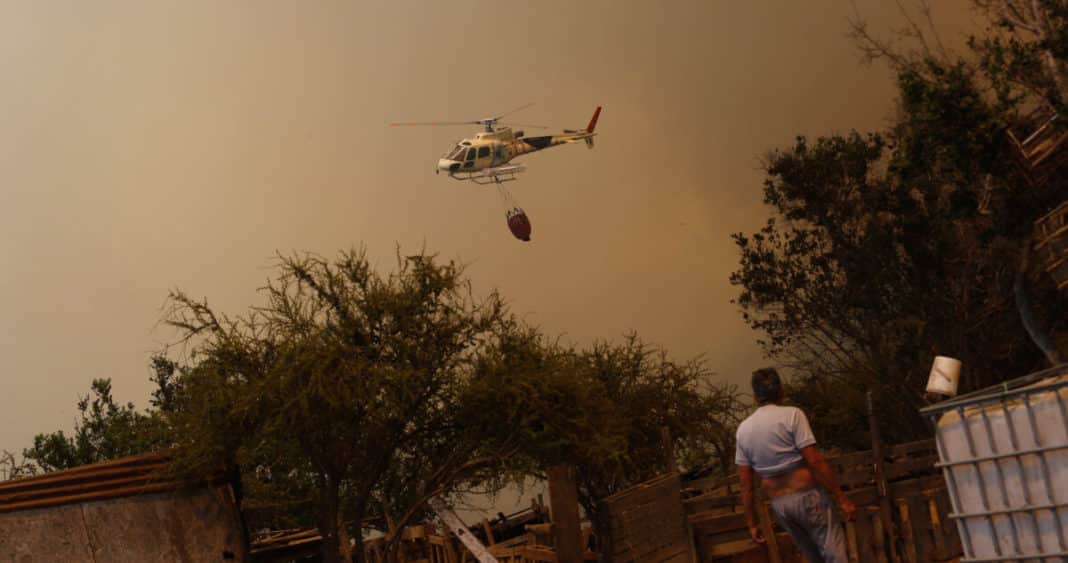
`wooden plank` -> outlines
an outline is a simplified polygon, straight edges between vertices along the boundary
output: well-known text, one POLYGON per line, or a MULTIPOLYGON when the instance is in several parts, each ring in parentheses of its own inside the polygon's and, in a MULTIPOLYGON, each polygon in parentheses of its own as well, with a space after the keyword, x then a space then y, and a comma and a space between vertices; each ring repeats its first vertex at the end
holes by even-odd
POLYGON ((941 509, 945 505, 939 502, 938 496, 932 496, 928 502, 932 533, 934 539, 935 553, 938 558, 948 558, 950 550, 946 544, 945 521, 944 517, 947 512, 941 509))
POLYGON ((933 560, 933 547, 927 499, 927 495, 914 495, 908 497, 904 497, 907 503, 910 518, 912 522, 913 538, 917 555, 917 561, 924 562, 933 560))
POLYGON ((846 521, 846 533, 848 548, 848 555, 850 563, 859 563, 860 557, 858 543, 857 531, 855 523, 851 521, 846 521))
POLYGON ((759 519, 765 540, 765 545, 768 551, 769 559, 770 563, 782 563, 779 548, 774 529, 774 524, 769 511, 768 504, 764 502, 758 502, 757 505, 759 519))
POLYGON ((578 492, 571 467, 563 465, 558 465, 549 468, 548 473, 551 517, 553 524, 552 528, 558 560, 562 563, 581 563, 583 559, 583 551, 581 545, 581 527, 578 508, 578 492))
POLYGON ((689 490, 706 491, 724 489, 728 488, 731 483, 737 484, 738 480, 737 476, 731 476, 727 477, 713 477, 703 478, 687 481, 683 483, 683 490, 689 490))
MULTIPOLYGON (((863 504, 857 503, 857 517, 855 521, 855 526, 857 541, 857 551, 859 560, 865 563, 875 561, 875 552, 873 548, 873 535, 871 519, 867 515, 867 503, 863 504)), ((877 497, 873 492, 871 503, 877 497)), ((870 490, 874 491, 874 487, 870 490)))
POLYGON ((887 563, 884 531, 882 525, 882 520, 877 511, 871 514, 872 534, 872 545, 875 552, 876 561, 879 563, 887 563))
POLYGON ((911 473, 930 472, 937 471, 934 465, 939 459, 936 453, 929 456, 917 457, 886 464, 885 469, 886 478, 890 480, 904 477, 911 473))
POLYGON ((892 458, 920 452, 931 451, 936 451, 935 443, 933 439, 926 439, 889 446, 886 449, 886 455, 892 458))
POLYGON ((690 563, 698 563, 695 534, 691 523, 687 519, 686 523, 686 527, 688 555, 687 562, 690 563))
POLYGON ((908 499, 900 497, 897 501, 901 533, 904 544, 904 560, 908 563, 919 563, 918 558, 913 526, 910 516, 909 503, 908 499))
POLYGON ((704 517, 701 515, 709 513, 699 513, 688 518, 693 528, 701 533, 714 534, 732 530, 747 529, 747 524, 744 514, 719 515, 712 517, 704 517))
POLYGON ((839 455, 828 459, 828 463, 833 466, 843 467, 847 466, 870 465, 872 460, 872 451, 861 451, 852 453, 839 455))

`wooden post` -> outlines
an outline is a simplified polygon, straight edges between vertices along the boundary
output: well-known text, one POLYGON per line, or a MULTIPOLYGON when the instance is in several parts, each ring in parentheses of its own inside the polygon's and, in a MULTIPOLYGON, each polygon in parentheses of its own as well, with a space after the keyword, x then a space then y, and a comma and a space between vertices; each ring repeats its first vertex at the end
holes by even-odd
POLYGON ((669 428, 666 425, 660 428, 660 434, 662 453, 664 457, 664 464, 667 472, 672 473, 677 473, 678 469, 677 464, 675 459, 673 443, 669 428))
POLYGON ((941 522, 939 507, 935 497, 933 496, 928 499, 929 514, 936 552, 940 556, 946 553, 946 548, 943 529, 941 522))
POLYGON ((867 406, 869 413, 869 422, 872 444, 873 467, 879 498, 879 515, 881 527, 881 531, 876 531, 878 544, 888 544, 888 550, 893 563, 900 563, 896 548, 896 537, 887 485, 883 468, 883 445, 881 441, 877 415, 874 405, 872 390, 868 390, 867 395, 867 406), (882 536, 884 532, 888 537, 890 542, 886 542, 882 536))
POLYGON ((484 533, 486 537, 486 545, 491 546, 496 544, 495 539, 493 536, 492 528, 487 518, 483 518, 481 523, 484 533))
POLYGON ((553 525, 552 529, 559 563, 581 563, 583 559, 583 552, 581 544, 581 532, 579 516, 577 487, 570 466, 559 465, 548 468, 549 483, 550 511, 553 525))
POLYGON ((695 535, 695 531, 687 515, 686 520, 686 531, 688 539, 688 554, 689 558, 687 563, 699 563, 699 557, 697 551, 695 535))
POLYGON ((849 553, 848 555, 850 563, 859 563, 860 558, 856 527, 855 523, 851 521, 846 521, 846 531, 849 553))
POLYGON ((905 558, 908 563, 918 563, 917 551, 909 509, 907 498, 901 498, 897 500, 898 504, 901 523, 902 534, 905 545, 905 558))
POLYGON ((782 561, 779 549, 777 536, 775 532, 774 525, 767 503, 762 499, 756 499, 760 523, 766 542, 768 553, 769 563, 781 563, 782 561))
POLYGON ((885 544, 885 537, 883 533, 881 514, 872 514, 872 539, 876 554, 876 561, 879 563, 887 563, 885 544))
POLYGON ((353 561, 351 540, 349 536, 343 519, 339 512, 338 519, 338 529, 339 551, 342 562, 349 563, 353 561))

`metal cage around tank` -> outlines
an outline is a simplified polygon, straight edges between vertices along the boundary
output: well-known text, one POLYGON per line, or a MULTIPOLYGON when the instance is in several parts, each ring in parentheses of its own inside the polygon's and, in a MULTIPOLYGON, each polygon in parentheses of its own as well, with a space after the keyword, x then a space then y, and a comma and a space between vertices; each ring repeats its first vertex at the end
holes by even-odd
POLYGON ((950 517, 956 521, 964 549, 963 562, 1014 561, 1068 561, 1068 363, 920 409, 933 424, 938 455, 953 509, 950 517))

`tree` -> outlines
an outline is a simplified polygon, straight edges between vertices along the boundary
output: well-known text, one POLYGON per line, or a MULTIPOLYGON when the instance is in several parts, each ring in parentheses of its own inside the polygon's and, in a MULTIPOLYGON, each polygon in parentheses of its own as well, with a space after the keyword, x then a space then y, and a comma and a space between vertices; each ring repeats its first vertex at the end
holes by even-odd
POLYGON ((15 454, 6 450, 0 450, 0 481, 23 478, 33 476, 38 473, 38 469, 36 465, 26 460, 25 456, 22 456, 21 460, 16 459, 15 454))
POLYGON ((1068 109, 1068 23, 1068 3, 1061 0, 976 0, 976 5, 986 12, 990 19, 991 27, 986 36, 972 38, 970 45, 980 56, 980 62, 995 83, 1003 84, 1006 92, 1011 88, 1022 88, 1031 96, 1045 100, 1059 111, 1068 109))
POLYGON ((514 449, 516 432, 486 432, 458 415, 471 412, 464 402, 477 388, 495 389, 482 366, 514 324, 498 294, 479 300, 473 298, 460 266, 423 254, 398 259, 397 270, 385 277, 374 270, 363 252, 347 251, 332 262, 309 254, 279 258, 279 274, 264 287, 266 303, 237 318, 218 314, 206 303, 175 291, 168 320, 192 346, 193 367, 181 377, 175 426, 180 442, 179 465, 186 471, 202 471, 220 462, 243 467, 246 474, 312 482, 325 561, 339 561, 340 522, 353 521, 354 561, 363 560, 361 523, 376 515, 391 523, 386 530, 395 545, 401 528, 424 509, 427 498, 450 493, 465 484, 486 481, 514 449))
POLYGON ((159 409, 168 405, 158 399, 166 388, 166 382, 176 367, 164 359, 158 357, 153 359, 153 380, 159 382, 161 386, 154 392, 153 407, 144 413, 138 412, 131 402, 123 405, 116 402, 112 395, 111 379, 95 379, 91 382, 89 394, 80 398, 77 404, 81 419, 76 422, 73 435, 69 437, 61 430, 46 434, 39 434, 34 437, 34 446, 23 451, 23 456, 45 472, 60 470, 165 448, 170 444, 171 436, 159 409))
POLYGON ((670 434, 674 452, 684 468, 723 472, 733 467, 734 430, 743 409, 733 386, 713 384, 712 374, 700 358, 684 362, 672 361, 664 350, 644 343, 632 332, 620 343, 598 342, 586 350, 563 347, 532 331, 505 342, 501 349, 519 369, 511 368, 495 391, 478 395, 485 400, 493 400, 496 408, 473 401, 473 411, 492 412, 497 419, 497 428, 522 428, 519 456, 527 460, 525 472, 544 477, 547 468, 561 463, 574 467, 580 503, 601 535, 607 531, 599 510, 599 500, 666 471, 664 429, 670 434))
MULTIPOLYGON (((737 301, 750 325, 765 334, 765 350, 794 374, 794 398, 824 416, 830 443, 863 448, 866 436, 846 431, 864 410, 863 389, 875 389, 880 409, 901 414, 882 430, 890 441, 925 437, 929 432, 918 414, 928 366, 934 353, 960 357, 967 368, 962 390, 983 387, 1041 366, 1043 356, 1029 339, 1014 303, 1021 256, 1030 244, 1031 222, 1046 210, 1047 202, 1027 186, 1005 141, 1004 129, 1017 121, 1027 93, 1007 82, 1010 75, 1022 80, 1021 70, 989 56, 980 64, 953 57, 925 37, 913 18, 907 35, 920 42, 920 51, 906 55, 873 38, 861 22, 853 30, 867 55, 888 58, 897 77, 899 102, 894 124, 884 133, 838 135, 810 141, 800 136, 791 149, 772 151, 766 161, 765 201, 774 213, 760 233, 734 236, 741 253, 740 269, 730 279, 742 289, 737 301)), ((1033 288, 1038 308, 1053 329, 1063 327, 1064 304, 1045 278, 1033 288)))

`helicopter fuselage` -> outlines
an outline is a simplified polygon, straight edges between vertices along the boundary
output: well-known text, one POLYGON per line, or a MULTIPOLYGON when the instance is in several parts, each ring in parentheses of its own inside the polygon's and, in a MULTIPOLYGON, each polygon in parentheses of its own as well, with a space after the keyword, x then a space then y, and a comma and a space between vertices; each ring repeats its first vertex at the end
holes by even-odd
POLYGON ((522 132, 514 132, 508 127, 502 127, 495 130, 480 132, 472 139, 464 139, 438 161, 437 170, 453 176, 480 172, 484 170, 496 168, 506 164, 516 157, 555 146, 583 141, 592 147, 592 137, 596 134, 591 131, 578 131, 546 136, 524 137, 522 132))

